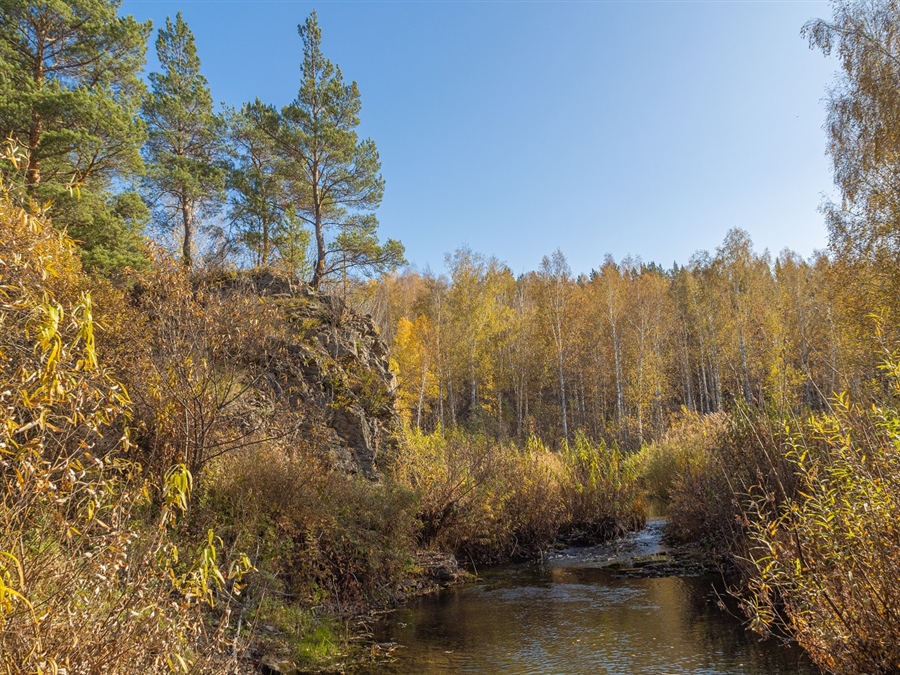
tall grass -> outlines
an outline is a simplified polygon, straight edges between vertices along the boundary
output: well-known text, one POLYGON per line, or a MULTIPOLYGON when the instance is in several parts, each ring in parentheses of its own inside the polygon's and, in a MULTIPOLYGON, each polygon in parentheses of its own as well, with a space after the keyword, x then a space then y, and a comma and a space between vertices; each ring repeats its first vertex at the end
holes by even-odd
POLYGON ((603 539, 642 524, 644 507, 632 476, 617 450, 579 438, 570 449, 553 452, 534 439, 523 448, 458 431, 444 435, 408 431, 394 471, 397 480, 418 494, 418 518, 421 524, 420 543, 426 547, 456 552, 465 562, 496 562, 532 556, 553 545, 561 534, 577 535, 580 541, 603 539))

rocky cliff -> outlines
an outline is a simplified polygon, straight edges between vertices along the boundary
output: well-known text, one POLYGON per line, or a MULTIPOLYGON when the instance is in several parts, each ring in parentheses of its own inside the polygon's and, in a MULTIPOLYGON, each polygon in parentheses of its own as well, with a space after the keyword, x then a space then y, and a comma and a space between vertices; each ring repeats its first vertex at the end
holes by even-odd
POLYGON ((262 300, 275 306, 287 324, 287 330, 280 331, 281 349, 289 357, 276 362, 270 379, 283 391, 290 391, 296 405, 314 409, 321 414, 310 416, 310 424, 324 424, 327 429, 324 442, 337 467, 378 481, 378 463, 396 448, 399 419, 396 409, 397 381, 389 366, 387 347, 370 318, 350 309, 341 298, 317 292, 304 283, 265 271, 252 271, 230 276, 218 282, 222 292, 256 293, 262 300))

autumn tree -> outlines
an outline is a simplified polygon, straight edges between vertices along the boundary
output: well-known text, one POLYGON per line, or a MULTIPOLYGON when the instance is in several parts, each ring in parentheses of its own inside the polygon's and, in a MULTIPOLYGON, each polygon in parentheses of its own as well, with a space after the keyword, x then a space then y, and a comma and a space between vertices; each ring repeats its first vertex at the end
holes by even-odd
POLYGON ((752 243, 746 231, 735 228, 729 231, 715 258, 715 266, 723 285, 722 290, 726 293, 730 311, 719 319, 730 329, 730 348, 727 354, 732 357, 731 372, 736 375, 735 390, 739 389, 741 397, 748 403, 761 403, 760 387, 765 369, 763 355, 759 352, 767 350, 767 311, 772 306, 770 261, 767 253, 763 256, 756 255, 752 248, 752 243))
POLYGON ((627 391, 636 422, 637 444, 642 445, 648 437, 648 422, 652 422, 652 430, 657 436, 663 433, 662 407, 664 398, 668 393, 668 382, 672 359, 669 349, 672 333, 671 307, 668 293, 670 282, 659 272, 640 268, 639 273, 630 275, 626 319, 629 337, 627 344, 631 353, 627 391))
POLYGON ((554 369, 559 387, 562 437, 565 442, 569 440, 567 410, 566 379, 565 367, 570 348, 569 301, 571 278, 571 270, 561 250, 557 249, 551 256, 544 256, 541 262, 539 273, 541 281, 541 296, 546 322, 551 338, 555 356, 554 369))
POLYGON ((451 286, 447 297, 452 321, 453 351, 453 376, 450 381, 450 403, 452 418, 456 416, 457 408, 456 394, 464 387, 468 389, 468 416, 478 413, 480 400, 479 390, 488 369, 488 344, 494 330, 492 298, 487 282, 492 268, 499 263, 494 259, 490 259, 467 248, 459 248, 452 256, 448 255, 446 260, 451 276, 451 286))
POLYGON ((746 232, 732 229, 715 253, 698 252, 687 265, 669 270, 628 257, 618 263, 609 255, 599 270, 574 278, 560 252, 546 258, 539 269, 514 279, 506 265, 463 247, 445 258, 450 278, 412 272, 388 275, 368 287, 368 306, 391 339, 404 407, 415 426, 429 430, 460 425, 488 436, 526 442, 532 435, 551 445, 580 435, 634 449, 663 435, 672 414, 683 408, 703 414, 725 411, 737 404, 763 407, 773 403, 796 411, 827 408, 833 394, 844 389, 856 396, 875 396, 883 386, 871 333, 862 332, 858 318, 848 318, 854 300, 844 279, 849 267, 822 254, 807 262, 786 251, 773 262, 767 252, 756 253, 746 232))
POLYGON ((147 195, 156 208, 157 219, 161 227, 167 228, 174 222, 180 224, 182 259, 187 268, 192 265, 196 235, 203 216, 219 206, 224 195, 225 172, 220 159, 223 140, 223 119, 213 111, 213 102, 206 78, 200 72, 200 63, 193 35, 179 11, 174 24, 168 17, 156 40, 156 49, 162 72, 149 74, 151 93, 145 100, 142 113, 148 129, 148 138, 144 151, 148 166, 145 182, 147 195))
POLYGON ((827 202, 823 207, 829 232, 829 243, 839 265, 846 266, 843 284, 852 300, 845 305, 849 318, 856 322, 855 332, 871 335, 875 329, 870 315, 879 314, 886 318, 881 327, 883 338, 893 348, 900 343, 896 318, 900 310, 900 169, 900 4, 895 0, 835 1, 830 19, 813 19, 804 26, 803 33, 811 47, 820 49, 825 55, 836 55, 841 69, 826 96, 828 152, 831 158, 835 185, 840 189, 840 203, 827 202))
POLYGON ((689 262, 689 268, 693 282, 689 288, 688 311, 693 333, 700 410, 705 413, 721 411, 725 406, 724 375, 728 339, 726 330, 731 308, 720 269, 708 253, 704 251, 694 255, 689 262))
POLYGON ((145 61, 146 40, 151 29, 151 22, 139 23, 132 16, 118 17, 118 0, 0 0, 0 136, 14 139, 27 153, 24 181, 31 196, 41 202, 53 200, 53 221, 82 243, 84 263, 103 272, 144 263, 141 233, 148 214, 134 194, 112 196, 113 183, 129 179, 143 168, 139 151, 146 135, 138 114, 143 87, 139 75, 145 61))
POLYGON ((425 312, 430 319, 429 329, 425 335, 426 347, 432 355, 432 368, 436 378, 436 400, 437 413, 436 420, 437 428, 443 431, 447 426, 445 403, 450 375, 449 338, 448 284, 446 278, 427 274, 421 281, 420 294, 416 303, 416 308, 425 312))
POLYGON ((876 0, 863 2, 832 2, 832 20, 816 19, 805 24, 803 32, 811 47, 819 48, 826 55, 835 52, 842 69, 827 97, 828 123, 828 152, 832 159, 835 183, 841 189, 842 205, 826 204, 826 210, 832 244, 838 252, 851 256, 874 257, 888 256, 895 264, 900 257, 900 130, 897 123, 900 118, 900 5, 894 0, 876 0))
POLYGON ((611 256, 607 256, 599 272, 595 274, 592 283, 595 300, 603 330, 599 334, 604 336, 608 343, 612 358, 613 374, 615 386, 615 401, 616 421, 619 427, 623 427, 626 414, 625 399, 624 352, 624 329, 626 305, 625 282, 621 271, 611 256))
POLYGON ((680 386, 680 399, 688 410, 693 412, 702 408, 699 399, 700 391, 695 379, 696 352, 692 321, 697 281, 691 270, 686 267, 673 269, 669 289, 677 335, 675 339, 677 368, 680 386))
POLYGON ((415 410, 415 427, 421 429, 426 402, 426 398, 433 398, 436 391, 436 378, 434 374, 433 352, 431 348, 435 342, 432 338, 433 328, 426 316, 421 313, 414 322, 402 316, 398 322, 392 353, 398 376, 401 407, 406 411, 415 410))
POLYGON ((516 421, 515 426, 515 436, 518 441, 523 441, 529 431, 530 403, 534 382, 537 378, 536 372, 539 367, 538 359, 537 334, 538 329, 536 293, 531 275, 522 275, 516 282, 515 290, 511 305, 510 325, 512 334, 509 343, 509 361, 513 376, 512 387, 516 421))

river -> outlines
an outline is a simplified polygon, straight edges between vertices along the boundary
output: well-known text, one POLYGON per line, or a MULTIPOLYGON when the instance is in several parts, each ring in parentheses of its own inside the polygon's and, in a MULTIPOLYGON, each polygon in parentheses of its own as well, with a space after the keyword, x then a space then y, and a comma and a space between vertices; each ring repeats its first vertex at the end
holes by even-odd
POLYGON ((613 561, 625 561, 662 552, 662 521, 652 520, 644 530, 600 546, 559 552, 540 564, 519 565, 482 571, 479 582, 418 599, 393 613, 376 627, 376 636, 396 659, 361 671, 375 675, 429 675, 459 673, 503 673, 535 675, 629 675, 633 674, 752 675, 811 675, 817 672, 798 649, 763 640, 745 629, 733 606, 727 611, 720 608, 721 598, 714 589, 716 579, 710 576, 645 578, 623 577, 603 567, 613 561))

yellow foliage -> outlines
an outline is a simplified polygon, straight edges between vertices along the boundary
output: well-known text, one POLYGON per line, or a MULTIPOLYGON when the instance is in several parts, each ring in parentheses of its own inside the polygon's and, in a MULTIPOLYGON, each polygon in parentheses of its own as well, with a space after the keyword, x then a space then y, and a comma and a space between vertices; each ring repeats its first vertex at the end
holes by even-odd
MULTIPOLYGON (((168 530, 149 528, 139 514, 153 507, 139 467, 130 455, 130 400, 124 388, 97 357, 93 297, 72 242, 40 216, 17 207, 6 190, 0 192, 0 664, 6 673, 138 673, 169 672, 169 662, 188 663, 201 670, 206 659, 195 648, 202 617, 190 608, 185 594, 173 593, 170 568, 161 553, 168 544, 168 530)), ((206 549, 200 555, 200 574, 217 578, 216 558, 206 549)), ((187 506, 183 489, 177 506, 187 506)))
POLYGON ((392 352, 392 368, 397 374, 399 388, 398 393, 400 411, 407 423, 415 417, 418 426, 421 419, 421 407, 425 401, 432 401, 438 392, 438 378, 434 371, 437 365, 436 357, 429 348, 433 343, 433 328, 427 317, 420 314, 414 322, 404 317, 399 320, 397 325, 392 352))
MULTIPOLYGON (((795 469, 799 487, 772 512, 772 492, 760 489, 752 492, 751 534, 753 567, 751 616, 757 629, 765 630, 777 626, 790 632, 820 666, 832 673, 894 673, 900 663, 900 651, 896 638, 900 592, 896 582, 900 564, 900 412, 894 404, 867 406, 852 404, 845 395, 834 399, 832 412, 816 415, 783 430, 780 450, 795 469)), ((894 358, 883 367, 896 391, 900 385, 900 367, 894 358)))

